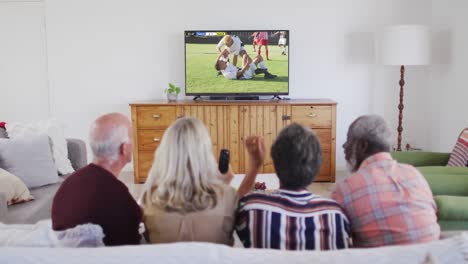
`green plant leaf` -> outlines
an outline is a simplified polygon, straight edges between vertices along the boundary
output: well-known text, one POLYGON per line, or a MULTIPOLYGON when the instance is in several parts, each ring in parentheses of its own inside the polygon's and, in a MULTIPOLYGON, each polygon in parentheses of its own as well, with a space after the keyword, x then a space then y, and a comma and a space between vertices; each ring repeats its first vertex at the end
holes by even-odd
POLYGON ((179 94, 181 91, 180 87, 176 87, 175 90, 176 94, 179 94))
POLYGON ((172 90, 173 89, 176 87, 174 84, 170 83, 169 82, 169 86, 172 90))

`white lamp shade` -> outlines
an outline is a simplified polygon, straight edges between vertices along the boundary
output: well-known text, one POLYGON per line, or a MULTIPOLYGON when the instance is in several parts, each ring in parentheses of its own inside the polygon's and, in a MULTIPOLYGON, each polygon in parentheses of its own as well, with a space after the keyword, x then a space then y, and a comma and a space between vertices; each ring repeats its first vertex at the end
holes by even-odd
POLYGON ((418 25, 400 25, 386 28, 383 33, 382 36, 380 48, 380 54, 381 62, 386 65, 428 65, 430 62, 430 31, 426 26, 418 25))

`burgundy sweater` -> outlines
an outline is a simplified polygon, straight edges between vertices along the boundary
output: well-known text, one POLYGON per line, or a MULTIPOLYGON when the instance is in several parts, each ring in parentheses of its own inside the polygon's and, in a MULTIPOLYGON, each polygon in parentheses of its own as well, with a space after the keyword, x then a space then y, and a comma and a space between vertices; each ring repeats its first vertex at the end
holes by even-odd
POLYGON ((138 231, 139 225, 142 219, 142 211, 129 192, 127 187, 110 172, 101 167, 94 164, 89 165, 77 171, 71 175, 64 181, 54 197, 52 209, 52 221, 54 230, 59 231, 74 227, 81 224, 90 223, 97 224, 101 226, 105 235, 104 242, 107 245, 113 245, 138 244, 140 240, 140 236, 138 231))

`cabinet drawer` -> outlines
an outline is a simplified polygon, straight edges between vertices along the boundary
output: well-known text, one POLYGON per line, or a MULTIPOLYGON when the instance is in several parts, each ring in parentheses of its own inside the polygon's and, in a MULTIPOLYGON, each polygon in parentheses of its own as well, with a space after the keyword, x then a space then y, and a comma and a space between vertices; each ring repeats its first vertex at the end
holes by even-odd
POLYGON ((162 139, 165 130, 138 130, 138 150, 147 151, 152 151, 154 152, 159 145, 162 139))
POLYGON ((310 127, 332 127, 332 106, 326 105, 324 106, 292 106, 292 122, 296 122, 303 125, 310 127))
POLYGON ((167 128, 170 124, 176 120, 176 107, 166 106, 142 106, 137 108, 137 122, 138 128, 159 128, 163 129, 167 128))
POLYGON ((139 166, 138 171, 139 179, 146 179, 150 170, 152 166, 154 156, 154 152, 139 152, 138 155, 139 166))

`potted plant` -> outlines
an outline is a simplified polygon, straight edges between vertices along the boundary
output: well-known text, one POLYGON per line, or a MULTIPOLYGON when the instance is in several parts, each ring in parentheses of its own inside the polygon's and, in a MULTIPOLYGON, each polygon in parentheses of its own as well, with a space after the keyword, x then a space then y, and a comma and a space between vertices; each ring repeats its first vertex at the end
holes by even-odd
POLYGON ((181 88, 174 85, 175 84, 169 83, 169 88, 166 88, 165 91, 166 95, 167 93, 167 97, 168 101, 177 101, 178 94, 181 92, 181 88))

